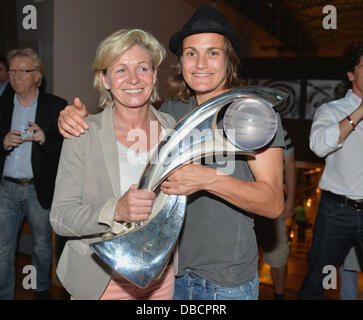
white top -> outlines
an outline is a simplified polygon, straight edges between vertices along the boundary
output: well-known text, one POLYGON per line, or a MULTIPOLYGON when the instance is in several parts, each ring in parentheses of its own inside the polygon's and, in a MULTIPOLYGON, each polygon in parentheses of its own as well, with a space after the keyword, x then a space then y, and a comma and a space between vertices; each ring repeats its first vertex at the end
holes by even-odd
POLYGON ((121 195, 127 192, 132 184, 138 184, 142 174, 147 164, 150 159, 150 154, 152 154, 154 150, 157 146, 153 147, 150 151, 142 153, 136 152, 117 141, 118 156, 119 160, 120 180, 120 185, 121 195))
POLYGON ((310 136, 310 148, 318 157, 325 157, 326 166, 319 184, 320 188, 353 199, 363 199, 363 121, 360 121, 356 127, 340 145, 338 141, 340 133, 339 126, 339 122, 358 108, 361 103, 362 99, 350 90, 349 90, 344 98, 324 104, 318 108, 314 116, 310 136))
MULTIPOLYGON (((145 169, 147 164, 159 145, 157 144, 147 152, 137 152, 132 149, 127 147, 118 141, 117 140, 118 157, 119 163, 120 181, 120 185, 121 195, 127 192, 132 184, 138 184, 142 174, 145 169)), ((166 133, 165 129, 161 127, 160 141, 165 137, 166 133)))

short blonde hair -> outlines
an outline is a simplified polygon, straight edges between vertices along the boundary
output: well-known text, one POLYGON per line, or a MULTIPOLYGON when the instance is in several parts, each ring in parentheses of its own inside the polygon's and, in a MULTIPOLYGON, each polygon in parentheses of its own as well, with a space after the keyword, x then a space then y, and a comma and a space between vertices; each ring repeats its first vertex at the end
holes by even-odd
POLYGON ((41 75, 40 79, 37 82, 37 87, 41 87, 44 71, 44 67, 42 62, 40 58, 36 52, 33 49, 29 48, 24 48, 22 49, 15 49, 11 51, 7 54, 7 58, 8 64, 10 67, 10 63, 13 58, 18 57, 27 57, 31 59, 34 63, 34 69, 40 73, 41 75))
MULTIPOLYGON (((106 73, 108 68, 116 58, 135 45, 138 45, 147 50, 150 54, 153 70, 157 70, 159 66, 165 57, 166 53, 165 48, 160 44, 156 38, 149 33, 139 29, 122 29, 108 36, 99 46, 96 52, 96 56, 93 63, 94 79, 94 87, 100 92, 99 107, 104 108, 113 105, 113 97, 109 90, 106 89, 103 84, 100 76, 100 72, 106 73)), ((160 99, 157 89, 157 85, 155 84, 149 101, 152 103, 160 99)))

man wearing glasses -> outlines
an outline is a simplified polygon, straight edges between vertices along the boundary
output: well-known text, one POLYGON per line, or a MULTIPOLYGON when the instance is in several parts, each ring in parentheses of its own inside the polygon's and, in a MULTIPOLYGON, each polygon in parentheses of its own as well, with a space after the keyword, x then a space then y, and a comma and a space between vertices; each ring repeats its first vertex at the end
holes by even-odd
POLYGON ((33 244, 32 263, 36 271, 36 286, 32 287, 38 299, 50 299, 49 289, 50 285, 49 273, 52 260, 52 250, 51 229, 49 221, 49 209, 51 204, 60 153, 63 140, 57 129, 57 121, 59 113, 68 103, 64 99, 42 92, 37 88, 41 85, 43 74, 43 65, 37 54, 31 48, 13 50, 8 55, 9 68, 8 72, 11 86, 15 92, 12 97, 5 102, 0 109, 0 204, 0 299, 15 299, 15 255, 18 233, 24 217, 27 219, 32 233, 33 244))

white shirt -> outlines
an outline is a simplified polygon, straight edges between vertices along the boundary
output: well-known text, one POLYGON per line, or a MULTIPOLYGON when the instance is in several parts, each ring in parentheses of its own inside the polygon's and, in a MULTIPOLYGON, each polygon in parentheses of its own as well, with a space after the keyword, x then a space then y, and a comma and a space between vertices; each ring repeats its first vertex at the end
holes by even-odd
POLYGON ((339 126, 339 122, 358 108, 362 101, 360 97, 353 93, 352 90, 349 90, 344 98, 324 104, 318 108, 314 116, 310 136, 310 148, 318 157, 325 157, 326 166, 319 184, 320 188, 353 199, 363 199, 363 121, 360 121, 356 127, 340 145, 338 142, 340 133, 339 126))
POLYGON ((117 142, 118 153, 120 174, 120 179, 121 195, 127 192, 132 184, 138 184, 141 176, 147 165, 149 158, 150 152, 138 153, 128 148, 119 142, 117 142))
MULTIPOLYGON (((146 166, 153 156, 154 152, 156 152, 158 145, 153 146, 149 151, 141 153, 140 152, 136 152, 117 141, 118 157, 119 161, 120 179, 120 185, 121 195, 127 192, 132 184, 138 184, 144 171, 146 166)), ((166 132, 164 128, 162 128, 161 139, 165 136, 166 132)))

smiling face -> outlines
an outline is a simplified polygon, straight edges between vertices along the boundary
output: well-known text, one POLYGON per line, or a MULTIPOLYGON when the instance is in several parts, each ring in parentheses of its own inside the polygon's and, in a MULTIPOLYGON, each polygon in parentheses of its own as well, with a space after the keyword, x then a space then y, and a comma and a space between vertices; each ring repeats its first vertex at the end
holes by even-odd
MULTIPOLYGON (((15 73, 10 73, 9 79, 12 87, 15 92, 19 95, 25 97, 34 93, 37 89, 37 84, 41 77, 40 71, 33 71, 22 74, 18 71, 15 73)), ((9 70, 35 70, 35 62, 31 58, 24 56, 16 56, 11 59, 9 66, 9 70)))
POLYGON ((225 46, 224 36, 216 33, 201 33, 186 37, 183 42, 183 49, 181 58, 182 66, 182 71, 184 79, 188 85, 194 92, 199 104, 224 92, 225 91, 226 73, 226 60, 224 48, 225 46))
POLYGON ((114 101, 116 106, 120 106, 128 108, 134 108, 147 107, 156 79, 157 71, 153 69, 150 55, 147 50, 138 45, 135 45, 127 50, 116 59, 107 69, 106 75, 102 71, 100 74, 102 82, 105 88, 111 91, 114 101))
POLYGON ((361 56, 360 59, 359 64, 354 67, 354 72, 349 72, 347 73, 348 77, 349 80, 352 81, 352 91, 357 95, 363 99, 363 56, 361 56))

